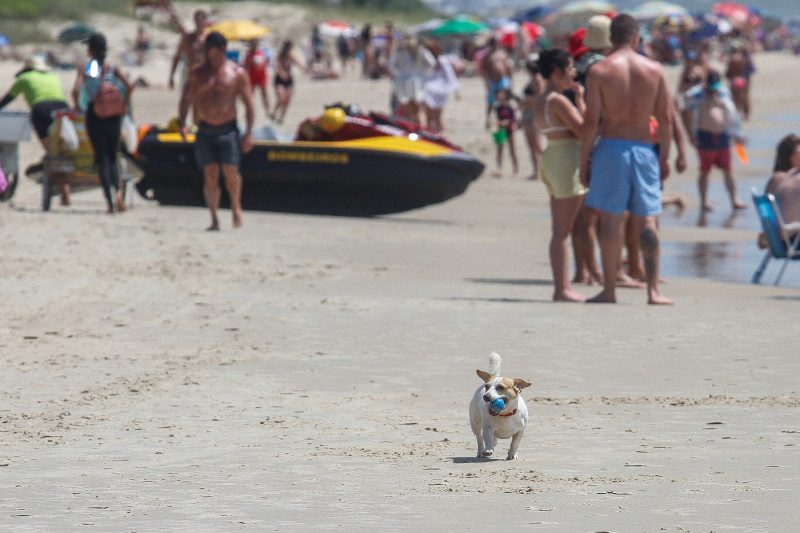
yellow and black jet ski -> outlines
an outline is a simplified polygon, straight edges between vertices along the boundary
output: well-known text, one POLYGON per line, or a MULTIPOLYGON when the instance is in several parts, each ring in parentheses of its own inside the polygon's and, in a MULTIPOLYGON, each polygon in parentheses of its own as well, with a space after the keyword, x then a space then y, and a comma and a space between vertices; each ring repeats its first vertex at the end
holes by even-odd
MULTIPOLYGON (((242 202, 245 209, 364 216, 399 212, 445 201, 461 194, 483 172, 484 164, 445 139, 415 126, 377 113, 363 114, 345 113, 339 108, 329 108, 319 117, 303 121, 294 139, 286 141, 255 136, 253 151, 243 155, 240 167, 243 180, 242 202)), ((192 134, 184 140, 180 134, 153 127, 147 127, 141 132, 136 162, 145 174, 136 187, 141 193, 164 204, 181 205, 204 205, 202 173, 195 163, 192 134)))

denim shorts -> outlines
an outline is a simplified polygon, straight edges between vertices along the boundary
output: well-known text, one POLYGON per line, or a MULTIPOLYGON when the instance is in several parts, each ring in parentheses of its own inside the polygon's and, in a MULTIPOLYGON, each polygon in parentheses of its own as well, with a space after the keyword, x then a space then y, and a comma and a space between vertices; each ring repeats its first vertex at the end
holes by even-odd
POLYGON ((215 126, 200 122, 194 145, 196 163, 201 169, 210 164, 239 166, 241 159, 240 137, 236 120, 220 125, 215 126))
POLYGON ((648 143, 619 139, 601 139, 595 148, 591 158, 591 168, 589 190, 585 200, 586 205, 613 214, 622 214, 626 210, 636 216, 653 216, 662 212, 660 184, 661 186, 659 160, 652 145, 648 143))

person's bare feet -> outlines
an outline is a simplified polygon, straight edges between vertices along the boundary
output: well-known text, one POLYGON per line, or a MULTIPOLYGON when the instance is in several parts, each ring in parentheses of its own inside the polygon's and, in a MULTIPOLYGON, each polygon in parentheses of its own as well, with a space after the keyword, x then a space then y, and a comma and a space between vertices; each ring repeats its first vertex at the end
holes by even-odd
POLYGON ((616 282, 616 287, 627 288, 636 288, 634 289, 642 288, 646 285, 621 271, 617 277, 616 282))
POLYGON ((674 305, 674 301, 664 296, 656 289, 648 292, 648 304, 653 305, 674 305))
POLYGON ((122 212, 126 211, 127 207, 121 193, 117 193, 116 203, 116 207, 117 211, 122 212))
POLYGON ((581 303, 586 301, 585 296, 571 289, 566 289, 562 291, 555 291, 553 297, 553 301, 568 302, 574 302, 581 303))
POLYGON ((206 231, 210 232, 215 231, 219 231, 220 229, 219 223, 218 220, 212 220, 212 222, 210 226, 206 228, 206 231))
POLYGON ((706 203, 702 205, 702 211, 705 212, 709 212, 713 211, 713 207, 711 204, 707 203, 706 203))
POLYGON ((605 290, 600 293, 592 298, 586 300, 586 303, 616 303, 616 299, 614 295, 607 294, 605 290))
POLYGON ((533 181, 538 180, 538 175, 536 174, 532 174, 526 178, 526 180, 533 181))
POLYGON ((502 176, 502 172, 499 170, 494 170, 491 174, 492 176, 496 178, 500 178, 502 176))
POLYGON ((240 228, 242 225, 242 213, 239 211, 234 211, 232 215, 233 221, 233 227, 236 228, 240 228))
POLYGON ((735 210, 740 210, 745 209, 749 206, 748 205, 737 200, 733 202, 732 207, 735 210))
POLYGON ((598 272, 599 273, 590 274, 585 272, 581 273, 576 273, 571 283, 579 283, 584 284, 588 286, 592 286, 596 284, 602 284, 602 275, 598 272))

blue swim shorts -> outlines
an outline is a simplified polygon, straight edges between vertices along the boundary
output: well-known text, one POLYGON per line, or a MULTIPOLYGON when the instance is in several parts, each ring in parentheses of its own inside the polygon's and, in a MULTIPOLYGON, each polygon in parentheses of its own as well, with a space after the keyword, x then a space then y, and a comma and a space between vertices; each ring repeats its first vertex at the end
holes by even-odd
POLYGON ((654 216, 662 212, 659 161, 653 146, 649 143, 618 139, 601 139, 592 153, 589 191, 585 199, 586 205, 613 214, 622 214, 626 210, 636 216, 654 216))
POLYGON ((495 103, 496 95, 497 90, 511 90, 511 82, 510 78, 504 76, 498 80, 490 80, 489 85, 487 96, 487 102, 490 107, 495 103))
POLYGON ((239 166, 241 157, 239 130, 235 121, 219 125, 211 125, 200 122, 194 145, 196 163, 201 169, 210 164, 239 166))

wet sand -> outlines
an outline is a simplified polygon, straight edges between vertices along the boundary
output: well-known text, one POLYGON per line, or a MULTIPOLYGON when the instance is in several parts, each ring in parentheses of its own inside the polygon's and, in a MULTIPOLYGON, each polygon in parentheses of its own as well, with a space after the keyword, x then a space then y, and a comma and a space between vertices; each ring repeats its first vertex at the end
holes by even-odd
MULTIPOLYGON (((751 250, 756 228, 751 208, 725 228, 726 202, 719 176, 711 184, 717 211, 706 228, 696 228, 695 156, 688 172, 667 184, 667 191, 685 193, 690 206, 682 216, 662 219, 665 263, 674 262, 663 291, 678 302, 671 308, 646 307, 643 290, 621 290, 617 306, 554 304, 547 254, 549 216, 544 186, 521 179, 483 177, 462 196, 444 204, 392 216, 364 219, 247 212, 243 229, 232 231, 228 210, 222 213, 223 232, 207 235, 205 209, 162 207, 137 198, 130 212, 106 217, 99 188, 75 194, 73 206, 40 213, 36 185, 24 181, 12 205, 0 206, 4 238, 0 298, 0 444, 0 524, 12 530, 198 530, 388 529, 481 531, 493 527, 550 531, 791 531, 800 517, 794 503, 800 468, 800 363, 796 350, 797 276, 787 288, 745 284, 760 254, 751 250), (467 415, 468 403, 492 349, 503 355, 503 373, 534 382, 525 392, 532 418, 517 461, 477 461, 467 415), (708 245, 711 258, 708 277, 683 271, 693 250, 708 245), (735 265, 730 281, 714 279, 722 262, 735 265), (735 253, 721 260, 718 245, 735 253)), ((796 113, 797 59, 781 55, 759 56, 753 121, 745 127, 764 143, 751 147, 751 166, 739 169, 741 190, 764 183, 775 142, 794 126, 773 117, 796 113)), ((388 82, 362 82, 352 76, 342 81, 313 83, 301 77, 287 123, 293 125, 333 100, 356 101, 368 110, 387 107, 388 82)), ((492 165, 492 146, 480 119, 482 90, 477 80, 464 80, 463 99, 447 108, 444 121, 454 140, 492 165)), ((175 93, 156 87, 135 93, 137 120, 164 122, 177 108, 175 93)), ((22 147, 25 164, 39 157, 33 142, 22 147)), ((0 79, 7 80, 18 66, 3 62, 0 79)), ((578 286, 588 296, 599 288, 578 286)))

